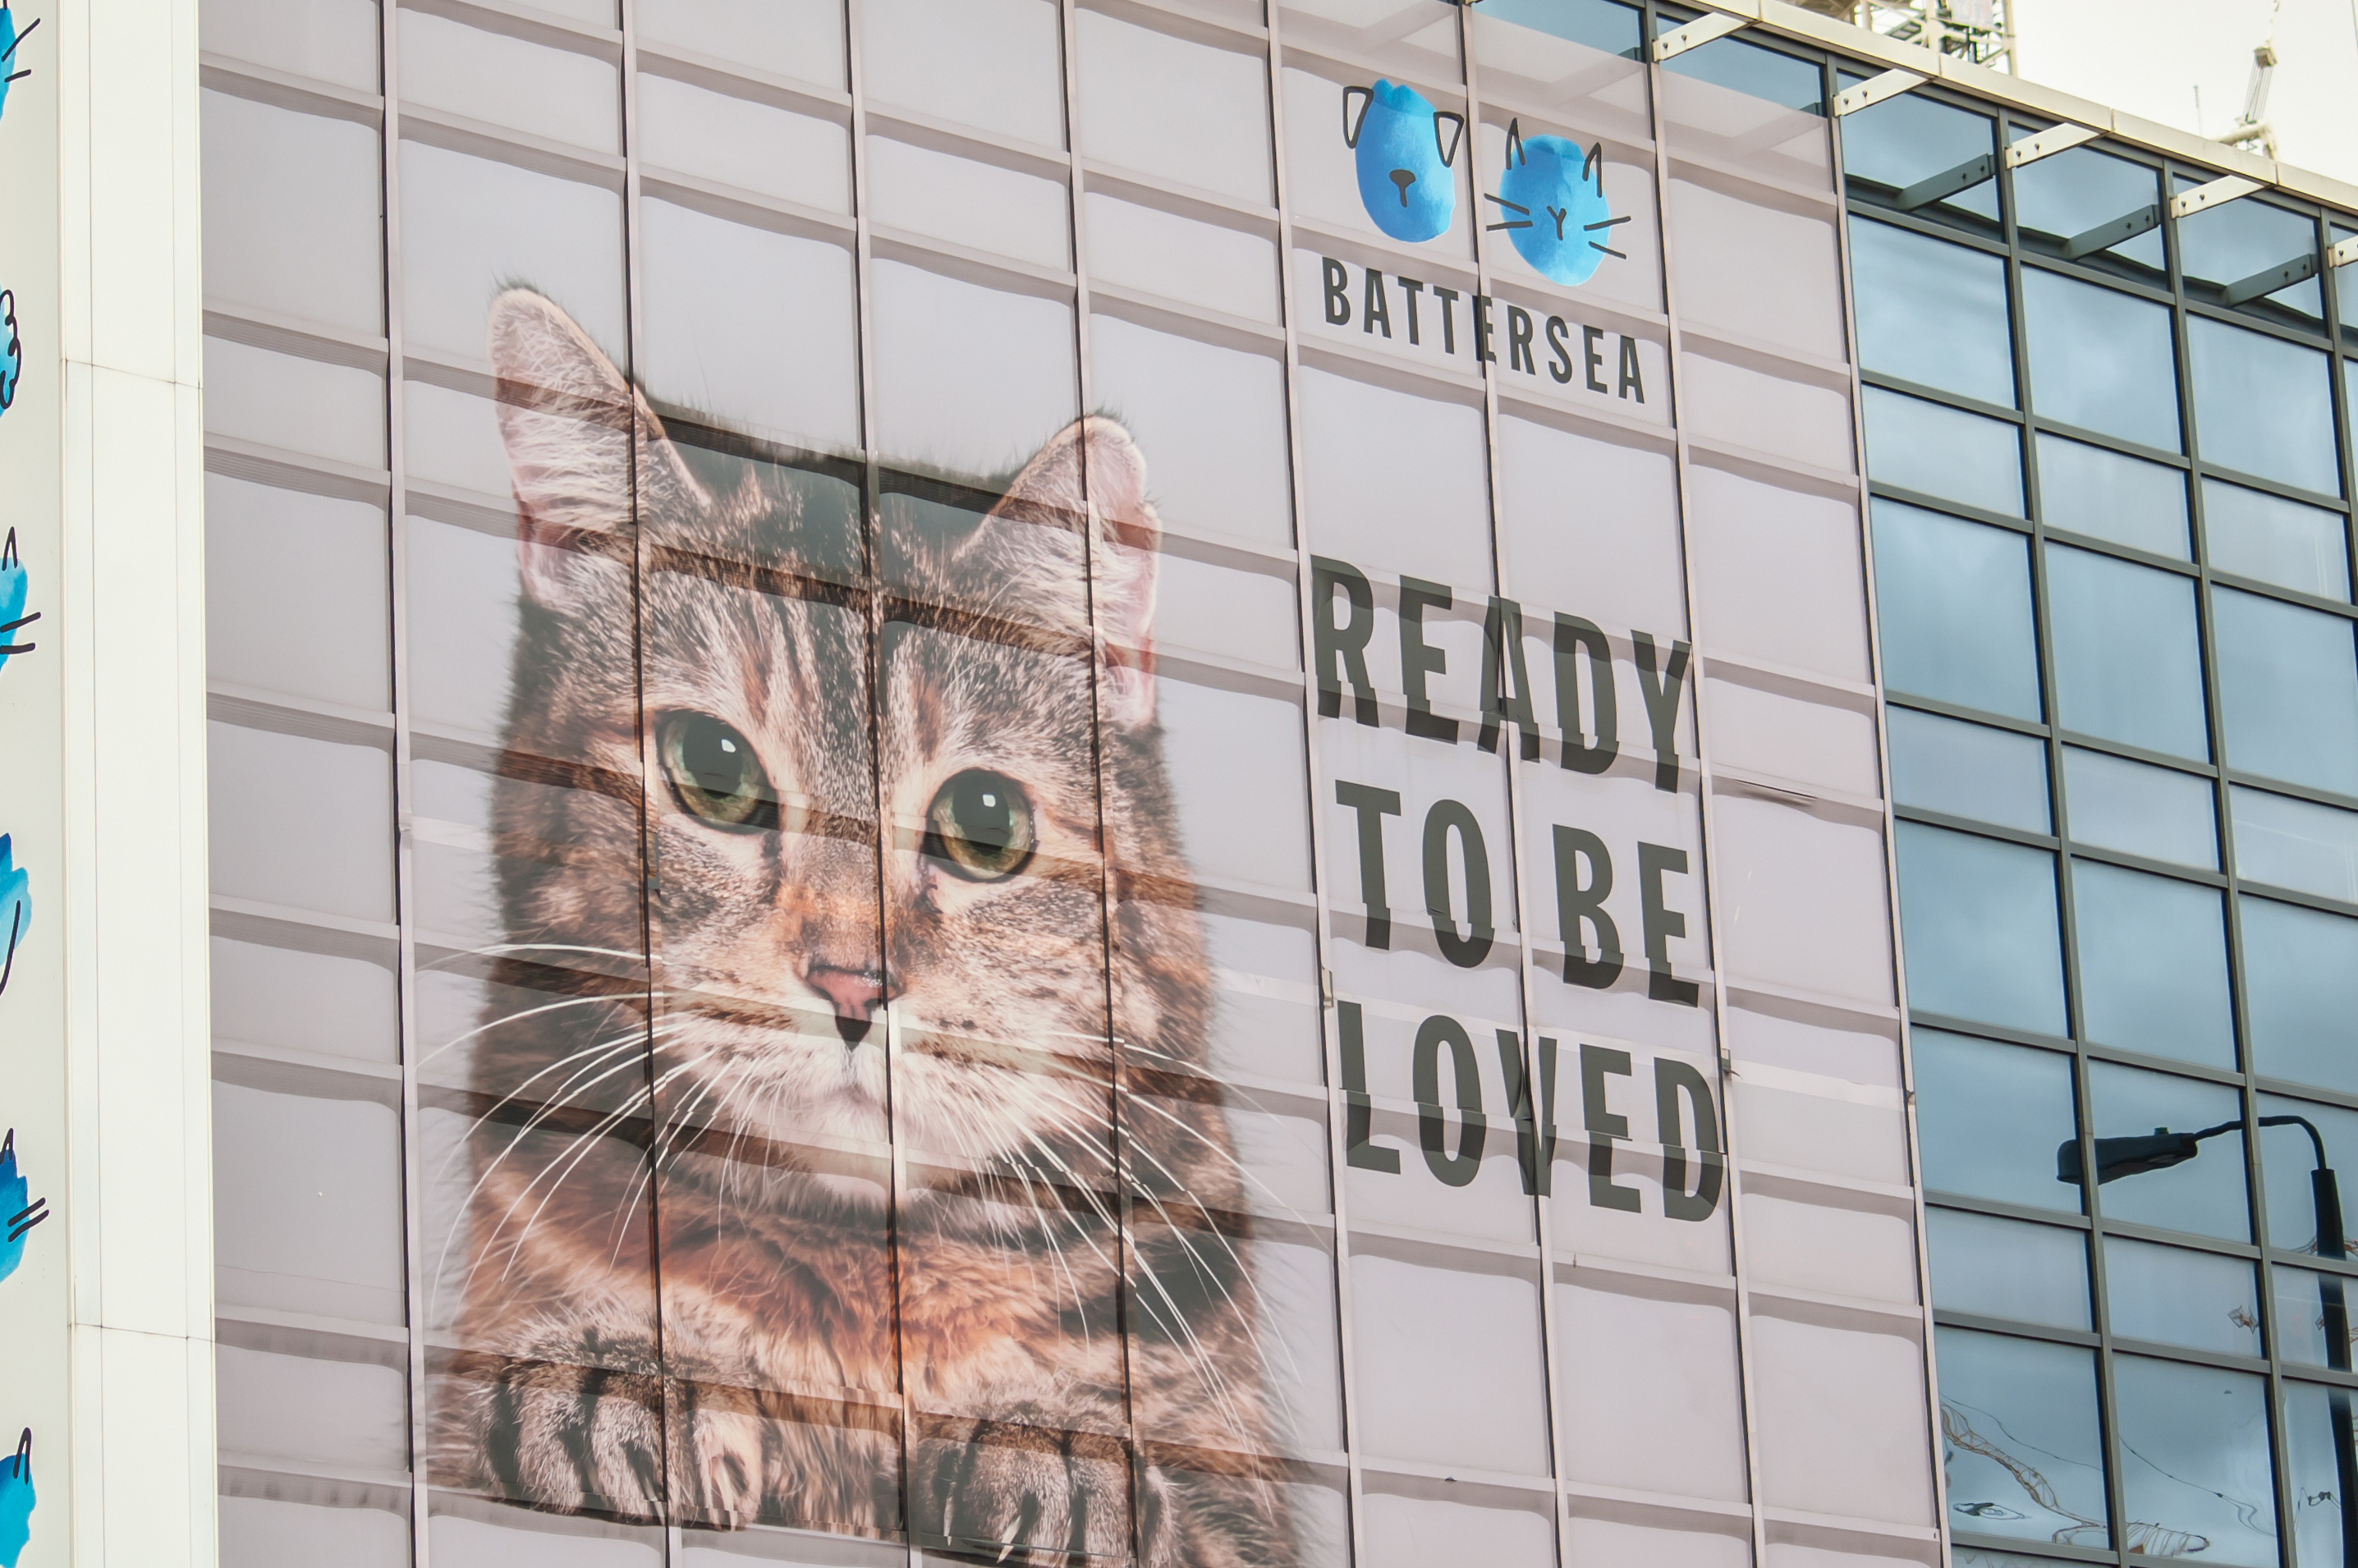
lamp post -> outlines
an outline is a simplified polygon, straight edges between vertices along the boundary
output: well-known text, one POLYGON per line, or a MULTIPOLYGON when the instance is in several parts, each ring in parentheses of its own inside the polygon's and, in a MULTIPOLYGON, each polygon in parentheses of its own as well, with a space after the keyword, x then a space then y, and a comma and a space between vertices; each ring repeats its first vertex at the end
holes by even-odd
MULTIPOLYGON (((2093 1139, 2097 1184, 2169 1168, 2197 1157, 2202 1141, 2243 1128, 2236 1119, 2194 1132, 2174 1132, 2159 1127, 2152 1135, 2093 1139)), ((2327 1386, 2341 1516, 2343 1568, 2358 1568, 2358 1444, 2353 1444, 2350 1391, 2338 1384, 2327 1386)), ((2258 1117, 2260 1127, 2296 1125, 2307 1131, 2315 1153, 2311 1190, 2318 1256, 2340 1261, 2347 1257, 2336 1174, 2328 1162, 2320 1132, 2308 1119, 2294 1114, 2258 1117)), ((2338 1273, 2319 1272, 2328 1368, 2351 1371, 2349 1318, 2343 1280, 2338 1273)), ((2062 1142, 2056 1151, 2058 1181, 2079 1185, 2085 1177, 2081 1148, 2077 1139, 2062 1142)))

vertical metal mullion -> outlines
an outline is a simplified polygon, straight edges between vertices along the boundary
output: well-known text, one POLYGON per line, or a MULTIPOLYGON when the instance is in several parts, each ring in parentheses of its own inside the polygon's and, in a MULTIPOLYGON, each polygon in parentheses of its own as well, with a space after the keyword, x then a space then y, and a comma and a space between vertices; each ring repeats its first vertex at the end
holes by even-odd
POLYGON ((1731 1103, 1725 966, 1712 806, 1714 797, 1704 707, 1706 662, 1704 658, 1691 500, 1689 438, 1681 372, 1682 336, 1674 277, 1668 264, 1671 244, 1670 151, 1661 93, 1664 68, 1651 59, 1654 19, 1650 5, 1643 48, 1653 142, 1669 377, 1671 384, 1679 525, 1696 743, 1698 829, 1706 903, 1704 924, 1709 953, 1718 1088, 1725 1159, 1729 1268, 1733 1285, 1752 1559, 1756 1568, 1768 1561, 1766 1505, 1762 1495, 1755 1341, 1751 1322, 1738 1137, 1731 1103))
MULTIPOLYGON (((1518 945, 1518 998, 1520 1008, 1522 1068, 1533 1139, 1531 1215, 1539 1262, 1539 1313, 1551 1505, 1551 1530, 1559 1563, 1568 1561, 1563 1543, 1566 1505, 1561 1449, 1564 1412, 1558 1353, 1556 1286, 1550 1196, 1553 1163, 1538 1040, 1540 1025, 1533 973, 1528 872, 1531 862, 1526 851, 1520 778, 1521 728, 1502 719, 1498 735, 1506 793, 1507 821, 1518 945)), ((1466 101, 1466 146, 1477 293, 1489 296, 1493 286, 1479 206, 1481 178, 1478 166, 1481 112, 1471 9, 1461 5, 1458 17, 1463 83, 1466 101)), ((1483 381, 1486 461, 1493 592, 1505 598, 1499 398, 1497 361, 1481 359, 1482 342, 1474 345, 1483 381)), ((1513 626, 1501 625, 1501 647, 1485 650, 1485 657, 1508 657, 1508 637, 1519 647, 1525 632, 1519 613, 1513 626)))
MULTIPOLYGON (((860 507, 869 663, 869 737, 876 836, 878 958, 890 991, 891 935, 888 899, 893 833, 882 769, 882 705, 885 699, 882 652, 884 600, 882 547, 881 467, 876 442, 872 307, 872 228, 868 194, 861 0, 842 0, 845 80, 849 98, 849 135, 854 232, 856 370, 863 490, 860 507)), ((901 1543, 910 1568, 920 1564, 909 1478, 915 1450, 902 1335, 902 1279, 900 1224, 908 1180, 897 1090, 902 1027, 898 1011, 888 999, 884 1008, 885 1110, 888 1195, 887 1227, 895 1395, 900 1410, 899 1433, 901 1543)))
MULTIPOLYGON (((1943 1563, 1951 1559, 1953 1549, 1949 1520, 1947 1475, 1941 1451, 1935 1309, 1930 1269, 1930 1240, 1913 1064, 1897 851, 1897 827, 1872 529, 1872 510, 1859 363, 1856 308, 1849 240, 1849 202, 1841 118, 1830 114, 1833 163, 1837 200, 1837 246, 1846 355, 1851 363, 1851 405, 1863 593, 1865 598, 1878 777, 1883 796, 1886 891, 1902 1093, 1902 1110, 1916 1249, 1916 1272, 1921 1312, 1929 1451, 1938 1538, 1943 1563)), ((1840 60, 1830 57, 1823 87, 1830 107, 1840 86, 1840 60)), ((2016 290, 2009 289, 2010 308, 2015 308, 2016 290)), ((2011 211, 2007 203, 2001 208, 2002 220, 2011 211)))
POLYGON ((428 1449, 422 1159, 416 988, 415 882, 409 695, 404 317, 401 211, 398 10, 393 0, 381 0, 379 24, 384 325, 386 332, 387 529, 391 622, 390 682, 394 717, 394 785, 395 812, 396 993, 401 1073, 400 1099, 409 1444, 411 1551, 414 1568, 430 1568, 430 1491, 423 1459, 428 1449))
POLYGON ((1353 1292, 1347 1217, 1346 1120, 1331 958, 1331 911, 1326 878, 1326 835, 1315 665, 1313 645, 1313 553, 1309 543, 1300 400, 1300 343, 1292 274, 1293 252, 1283 92, 1282 0, 1269 0, 1265 12, 1271 168, 1277 216, 1285 406, 1297 587, 1297 651, 1302 675, 1301 695, 1319 1010, 1325 1082, 1337 1347, 1349 1562, 1364 1563, 1361 1446, 1358 1440, 1353 1292))

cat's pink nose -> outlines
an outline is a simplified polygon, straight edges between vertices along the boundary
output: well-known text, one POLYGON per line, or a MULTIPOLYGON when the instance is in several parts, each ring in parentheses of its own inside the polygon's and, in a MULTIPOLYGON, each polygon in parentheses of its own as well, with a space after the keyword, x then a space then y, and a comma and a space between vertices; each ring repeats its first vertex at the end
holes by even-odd
POLYGON ((885 976, 879 970, 845 968, 823 965, 812 965, 806 977, 809 984, 832 1002, 837 1015, 837 1029, 847 1045, 858 1045, 867 1035, 875 1016, 891 994, 885 976))

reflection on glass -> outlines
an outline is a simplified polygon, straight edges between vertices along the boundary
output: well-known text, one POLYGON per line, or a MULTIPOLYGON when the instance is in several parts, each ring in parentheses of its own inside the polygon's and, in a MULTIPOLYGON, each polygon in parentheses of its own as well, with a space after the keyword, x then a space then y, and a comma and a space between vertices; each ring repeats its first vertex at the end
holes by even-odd
POLYGON ((2325 356, 2317 351, 2201 317, 2189 317, 2189 340, 2199 449, 2203 460, 2329 496, 2342 493, 2325 356))
POLYGON ((2199 1143, 2196 1154, 2167 1167, 2115 1175, 2099 1186, 2098 1205, 2106 1217, 2238 1241, 2249 1240, 2240 1108, 2235 1090, 2217 1085, 2104 1062, 2088 1065, 2093 1130, 2098 1140, 2148 1137, 2160 1130, 2189 1134, 2235 1123, 2199 1143))
POLYGON ((1999 257, 1883 223, 1855 219, 1851 227, 1852 265, 1861 366, 1936 389, 2009 406, 2016 402, 2004 260, 1999 257))
POLYGON ((2192 581, 2180 576, 2070 547, 2050 544, 2045 552, 2060 724, 2070 730, 2172 755, 2207 761, 2209 751, 2192 581))
MULTIPOLYGON (((2350 1020, 2358 1017, 2358 919, 2245 895, 2238 899, 2254 1070, 2270 1076, 2358 1093, 2358 1054, 2350 1050, 2350 1020)), ((2352 1176, 2353 1192, 2358 1192, 2358 1175, 2352 1176)))
POLYGON ((2024 515, 2019 430, 2013 425, 1869 385, 1862 390, 1869 471, 1876 481, 2012 516, 2024 515))
POLYGON ((2186 479, 2180 470, 2041 431, 2035 437, 2040 504, 2047 525, 2181 559, 2190 558, 2186 479))
MULTIPOLYGON (((1816 61, 1780 53, 1738 38, 1722 38, 1673 57, 1663 69, 1790 109, 1814 114, 1823 113, 1823 91, 1821 69, 1816 61)), ((1666 29, 1672 25, 1667 17, 1658 17, 1658 28, 1666 29)))
POLYGON ((2318 282, 2317 234, 2314 219, 2258 200, 2242 200, 2209 208, 2181 219, 2177 227, 2182 270, 2190 282, 2214 285, 2221 302, 2237 306, 2262 300, 2313 320, 2321 314, 2322 297, 2318 282))
POLYGON ((2143 1529, 2145 1551, 2155 1555, 2201 1554, 2204 1561, 2271 1568, 2278 1560, 2264 1382, 2260 1378, 2137 1357, 2119 1356, 2113 1360, 2115 1401, 2119 1422, 2124 1499, 2131 1520, 2143 1529))
POLYGON ((2087 1350, 1942 1326, 1935 1333, 1952 1528, 1978 1534, 2099 1548, 2108 1545, 2103 1449, 2097 1408, 2093 1354, 2087 1350))
POLYGON ((1895 706, 1887 709, 1894 799, 1899 806, 1966 816, 2030 832, 2044 833, 2050 829, 2045 742, 2039 738, 1895 706))
POLYGON ((2031 721, 2041 717, 2027 542, 2020 535, 1877 498, 1873 503, 1873 535, 1886 681, 1893 689, 2031 721))
POLYGON ((2107 1318, 2114 1336, 2229 1354, 2258 1357, 2261 1351, 2255 1272, 2250 1261, 2108 1235, 2104 1241, 2107 1318))
POLYGON ((2084 1035, 2102 1044, 2224 1068, 2234 1066, 2234 1038, 2220 893, 2211 888, 2078 859, 2071 863, 2084 1035))
POLYGON ((1478 14, 1530 27, 1615 56, 1635 56, 1641 40, 1641 13, 1635 7, 1618 4, 1614 0, 1476 0, 1478 14))
POLYGON ((1920 1010, 2057 1035, 2066 1033, 2052 854, 1905 821, 1897 827, 1902 921, 1910 1004, 1920 1010))
POLYGON ((2348 1431, 2350 1396, 2316 1385, 2288 1380, 2284 1386, 2284 1422, 2289 1487, 2293 1497, 2296 1562, 2303 1568, 2330 1568, 2343 1562, 2343 1509, 2334 1433, 2336 1420, 2348 1431))
POLYGON ((1902 93, 1846 117, 1842 123, 1844 171, 1855 189, 1909 211, 1948 207, 1995 222, 1998 217, 1992 125, 1988 117, 1911 93, 1902 93))
MULTIPOLYGON (((2322 1367, 2330 1365, 2324 1291, 2328 1276, 2310 1271, 2278 1265, 2273 1270, 2278 1353, 2287 1362, 2322 1367)), ((2347 1316, 2348 1307, 2358 1299, 2358 1280, 2334 1276, 2342 1284, 2344 1318, 2340 1364, 2345 1368, 2351 1364, 2352 1336, 2347 1316)))
POLYGON ((1911 1032, 1923 1178, 1930 1190, 2077 1213, 2081 1207, 2077 1188, 2055 1181, 2056 1149, 2077 1133, 2069 1055, 1920 1027, 1911 1032))
POLYGON ((2215 814, 2211 782, 2199 777, 2072 746, 2064 752, 2070 832, 2075 842, 2209 869, 2217 868, 2215 814))
POLYGON ((1929 1258, 1936 1309, 2085 1331, 2091 1327, 2085 1238, 2081 1231, 1933 1206, 1927 1210, 1929 1258))
POLYGON ((2214 568, 2321 597, 2349 600, 2350 583, 2345 520, 2342 514, 2208 478, 2202 483, 2206 558, 2214 568))
POLYGON ((2032 407, 2048 418, 2172 452, 2181 449, 2173 346, 2168 307, 2125 293, 2028 266, 2023 272, 2023 296, 2032 407))
POLYGON ((2358 814, 2237 784, 2230 791, 2238 872, 2244 879, 2358 903, 2358 814))
POLYGON ((2082 146, 2039 159, 2015 171, 2013 181, 2018 227, 2028 240, 2050 240, 2066 259, 2118 256, 2157 274, 2164 269, 2158 178, 2155 169, 2082 146))
POLYGON ((2222 587, 2213 589, 2212 604, 2228 762, 2235 768, 2321 789, 2358 795, 2358 658, 2350 621, 2222 587))

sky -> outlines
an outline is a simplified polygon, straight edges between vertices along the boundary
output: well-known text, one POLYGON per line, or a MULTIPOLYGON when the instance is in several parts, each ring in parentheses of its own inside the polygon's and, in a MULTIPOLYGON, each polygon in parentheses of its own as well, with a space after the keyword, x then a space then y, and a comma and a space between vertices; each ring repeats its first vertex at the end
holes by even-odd
POLYGON ((2268 34, 2273 12, 2278 59, 2266 116, 2277 130, 2277 156, 2285 162, 2358 184, 2358 0, 2013 0, 2019 51, 2016 72, 2028 79, 2136 114, 2210 136, 2225 129, 2240 115, 2245 96, 2254 49, 2268 34))

